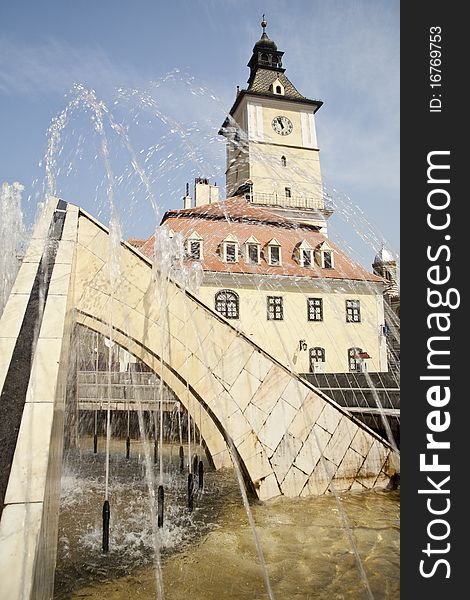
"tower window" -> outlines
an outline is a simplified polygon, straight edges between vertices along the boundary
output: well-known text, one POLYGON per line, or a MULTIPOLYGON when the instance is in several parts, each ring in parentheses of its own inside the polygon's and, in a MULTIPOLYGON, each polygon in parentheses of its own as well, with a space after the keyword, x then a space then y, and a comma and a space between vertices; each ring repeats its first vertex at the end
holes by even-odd
POLYGON ((263 52, 260 56, 260 62, 268 63, 269 62, 268 55, 264 53, 263 52))
POLYGON ((285 156, 282 156, 281 159, 281 165, 284 167, 288 166, 287 165, 287 160, 285 156))
POLYGON ((361 322, 360 307, 360 300, 346 300, 346 322, 350 323, 351 322, 361 322))
POLYGON ((321 298, 307 298, 307 306, 308 312, 307 316, 309 321, 323 321, 323 304, 321 298))
POLYGON ((215 310, 228 319, 239 319, 239 299, 238 294, 231 290, 222 290, 217 292, 215 296, 215 310))
POLYGON ((309 349, 309 362, 310 372, 315 372, 317 371, 316 367, 317 363, 321 363, 325 362, 325 349, 320 347, 314 347, 309 349))
POLYGON ((283 297, 279 296, 267 296, 267 320, 283 320, 283 297))
POLYGON ((285 197, 287 198, 291 198, 291 188, 289 187, 285 187, 285 197))

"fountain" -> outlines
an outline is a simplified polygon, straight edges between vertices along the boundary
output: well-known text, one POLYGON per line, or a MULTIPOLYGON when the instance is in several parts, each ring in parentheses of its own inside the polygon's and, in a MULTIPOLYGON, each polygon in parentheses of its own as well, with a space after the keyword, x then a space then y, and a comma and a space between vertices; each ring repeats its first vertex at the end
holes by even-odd
MULTIPOLYGON (((226 308, 231 296, 223 296, 225 315, 212 301, 214 289, 229 291, 239 275, 235 261, 209 281, 199 259, 188 257, 188 240, 199 243, 193 221, 187 230, 177 225, 190 221, 181 214, 167 214, 161 227, 140 247, 122 240, 119 204, 131 181, 138 189, 133 198, 146 197, 158 226, 162 206, 154 185, 168 178, 185 153, 199 167, 202 161, 189 130, 159 109, 158 90, 164 79, 149 90, 118 90, 118 103, 133 103, 132 115, 147 113, 181 141, 180 154, 170 152, 165 137, 140 160, 127 127, 93 91, 77 85, 69 104, 51 126, 46 160, 46 199, 0 322, 2 405, 14 390, 17 408, 2 436, 11 440, 11 456, 5 458, 4 506, 0 524, 0 569, 8 598, 128 597, 157 598, 286 598, 351 594, 354 598, 398 598, 398 491, 391 488, 399 471, 399 452, 376 381, 388 392, 383 372, 351 372, 347 379, 334 369, 321 388, 306 376, 301 348, 293 352, 290 339, 304 340, 306 326, 301 320, 261 322, 256 302, 292 292, 304 303, 312 295, 300 276, 288 288, 276 274, 264 279, 257 262, 252 266, 250 296, 239 308, 260 324, 257 334, 242 326, 226 308), (103 197, 97 213, 109 216, 109 228, 82 208, 56 198, 67 130, 75 115, 91 114, 94 140, 103 164, 103 197), (370 389, 386 440, 357 417, 339 397, 358 393, 358 408, 365 388, 370 389), (29 372, 18 393, 15 373, 29 372), (112 153, 116 144, 128 154, 126 162, 112 153)), ((252 246, 266 242, 266 263, 276 256, 275 245, 261 240, 261 233, 283 221, 278 212, 256 208, 250 189, 233 204, 230 200, 187 208, 187 213, 208 227, 201 250, 209 256, 211 242, 231 258, 228 246, 240 243, 222 233, 240 223, 257 229, 252 246)), ((351 290, 362 299, 364 313, 381 306, 377 291, 382 284, 359 268, 360 277, 345 280, 352 267, 332 242, 321 251, 333 253, 337 277, 316 277, 315 294, 325 298, 324 309, 351 290)), ((328 328, 320 334, 334 362, 344 361, 344 348, 369 347, 370 335, 340 339, 328 328)), ((321 234, 298 223, 285 224, 284 234, 296 244, 321 234)), ((255 144, 253 151, 268 171, 277 172, 279 164, 255 144)), ((315 245, 302 246, 312 265, 316 265, 315 245)), ((182 77, 183 84, 203 95, 209 92, 182 77)), ((377 336, 376 354, 385 355, 385 340, 377 336)), ((309 176, 303 164, 291 167, 300 178, 309 176)), ((372 327, 383 326, 381 311, 372 327)), ((167 79, 173 82, 181 76, 174 73, 167 79)))

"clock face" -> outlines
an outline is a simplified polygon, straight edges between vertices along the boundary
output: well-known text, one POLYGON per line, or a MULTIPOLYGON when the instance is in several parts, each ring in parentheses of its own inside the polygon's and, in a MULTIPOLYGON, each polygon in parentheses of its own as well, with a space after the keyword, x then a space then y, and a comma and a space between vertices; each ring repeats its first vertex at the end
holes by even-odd
POLYGON ((291 133, 293 129, 293 125, 291 121, 285 116, 280 115, 274 118, 272 122, 272 126, 275 132, 281 135, 287 135, 291 133))

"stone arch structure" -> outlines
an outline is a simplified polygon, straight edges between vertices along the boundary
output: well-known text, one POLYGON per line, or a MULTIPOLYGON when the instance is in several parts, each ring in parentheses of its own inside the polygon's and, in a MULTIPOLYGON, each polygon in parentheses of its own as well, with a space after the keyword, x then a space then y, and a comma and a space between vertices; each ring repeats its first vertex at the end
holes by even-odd
POLYGON ((117 343, 146 362, 173 389, 196 420, 216 465, 225 464, 228 446, 236 456, 259 498, 263 500, 282 494, 289 496, 321 494, 334 487, 338 491, 384 486, 398 470, 398 461, 389 444, 334 402, 269 355, 198 298, 152 270, 152 262, 123 241, 118 244, 119 268, 113 274, 114 285, 109 283, 109 232, 104 226, 76 206, 51 198, 36 228, 0 323, 0 382, 3 405, 15 403, 18 433, 8 465, 8 481, 3 492, 4 506, 0 522, 0 577, 12 587, 3 591, 8 598, 48 598, 51 594, 55 557, 65 394, 71 334, 75 322, 112 336, 117 343), (27 558, 19 565, 16 552, 27 542, 27 558), (11 395, 17 377, 22 376, 21 393, 13 399, 11 395), (164 297, 155 293, 159 285, 164 297))
POLYGON ((202 434, 213 457, 222 452, 220 436, 239 457, 260 498, 267 499, 280 494, 291 496, 325 493, 331 482, 339 490, 384 484, 389 476, 388 467, 390 446, 323 394, 312 387, 267 354, 217 313, 172 281, 153 280, 151 262, 125 243, 120 244, 120 271, 111 290, 108 271, 109 237, 107 229, 81 211, 78 218, 75 264, 74 305, 79 322, 96 328, 98 323, 103 334, 112 320, 114 334, 119 336, 118 343, 140 357, 158 373, 162 359, 165 380, 184 402, 184 388, 191 390, 191 400, 186 407, 191 413, 194 401, 203 406, 202 434))

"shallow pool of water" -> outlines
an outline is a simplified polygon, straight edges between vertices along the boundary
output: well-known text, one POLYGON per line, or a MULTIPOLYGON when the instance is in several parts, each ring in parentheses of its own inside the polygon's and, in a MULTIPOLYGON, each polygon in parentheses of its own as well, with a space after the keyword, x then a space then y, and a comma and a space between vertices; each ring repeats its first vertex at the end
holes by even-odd
MULTIPOLYGON (((124 442, 113 441, 110 486, 111 524, 109 555, 101 554, 101 508, 103 501, 104 455, 94 455, 89 447, 68 453, 64 466, 55 593, 55 600, 86 598, 94 600, 157 599, 148 493, 142 461, 142 448, 134 444, 130 460, 125 459, 124 442)), ((232 470, 206 472, 204 491, 198 494, 192 514, 186 509, 186 478, 178 472, 177 447, 166 446, 165 522, 161 532, 163 582, 166 600, 254 600, 268 598, 253 538, 242 503, 235 475, 232 470)), ((251 506, 275 598, 279 600, 337 599, 370 599, 334 497, 330 495, 295 499, 280 498, 264 503, 252 501, 251 506)), ((378 600, 399 599, 399 491, 377 491, 341 493, 341 506, 346 516, 374 598, 378 600)), ((158 465, 153 467, 158 477, 158 465)))

